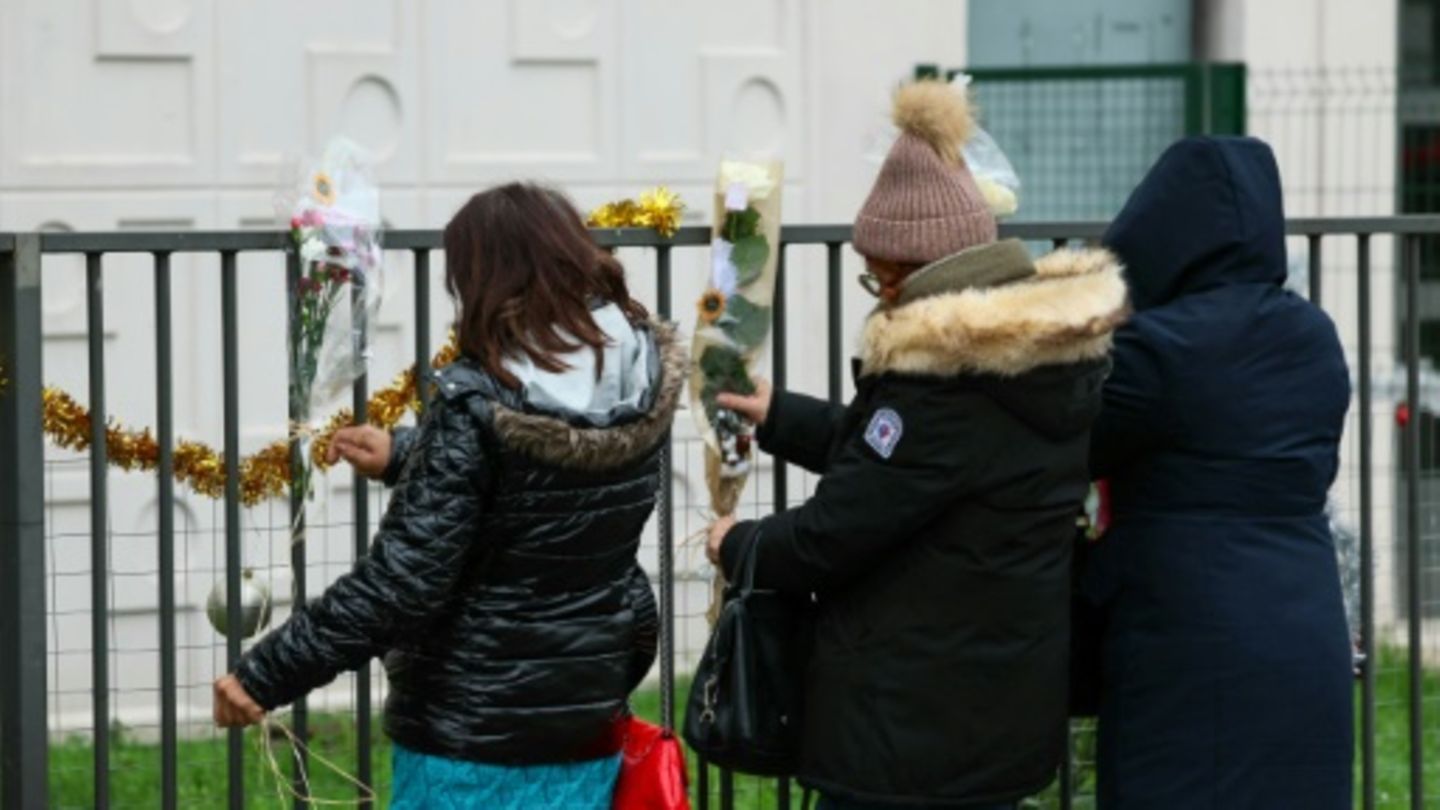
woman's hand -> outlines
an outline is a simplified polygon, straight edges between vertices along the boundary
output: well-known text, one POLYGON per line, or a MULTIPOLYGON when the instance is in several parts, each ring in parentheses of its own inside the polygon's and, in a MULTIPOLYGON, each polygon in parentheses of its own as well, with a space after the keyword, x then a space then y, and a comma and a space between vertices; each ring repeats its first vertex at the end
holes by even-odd
POLYGON ((770 382, 766 379, 756 377, 753 381, 756 391, 750 395, 727 393, 720 393, 717 398, 717 403, 720 407, 732 410, 757 427, 764 424, 770 410, 773 392, 770 382))
POLYGON ((372 479, 378 479, 383 476, 390 460, 392 444, 392 437, 388 432, 370 425, 361 425, 338 429, 326 453, 326 461, 333 465, 341 458, 348 462, 361 474, 372 479))
POLYGON ((233 674, 227 674, 214 683, 214 720, 217 726, 224 728, 241 728, 261 722, 265 716, 265 712, 253 699, 233 674))
POLYGON ((721 547, 727 534, 733 529, 737 522, 734 516, 723 516, 716 520, 710 527, 706 550, 709 561, 716 566, 720 566, 720 557, 721 547))

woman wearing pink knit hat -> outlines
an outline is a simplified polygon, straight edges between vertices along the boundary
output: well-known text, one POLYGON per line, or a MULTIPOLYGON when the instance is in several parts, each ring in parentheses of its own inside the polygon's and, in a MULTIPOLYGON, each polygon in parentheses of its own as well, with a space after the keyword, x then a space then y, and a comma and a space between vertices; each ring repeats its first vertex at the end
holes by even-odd
POLYGON ((722 403, 757 422, 762 449, 821 475, 813 496, 800 506, 751 522, 719 521, 712 530, 709 551, 729 576, 753 552, 757 586, 817 595, 818 620, 806 683, 799 779, 831 808, 1008 808, 1052 781, 1066 746, 1069 577, 1074 521, 1087 492, 1089 430, 1100 404, 1113 331, 1126 314, 1127 294, 1117 262, 1106 252, 1062 250, 1035 260, 1018 241, 997 241, 996 222, 959 150, 975 129, 967 96, 938 81, 906 85, 896 94, 894 119, 901 130, 855 223, 854 247, 867 261, 866 285, 881 301, 862 331, 856 398, 844 408, 788 391, 722 398, 722 403))

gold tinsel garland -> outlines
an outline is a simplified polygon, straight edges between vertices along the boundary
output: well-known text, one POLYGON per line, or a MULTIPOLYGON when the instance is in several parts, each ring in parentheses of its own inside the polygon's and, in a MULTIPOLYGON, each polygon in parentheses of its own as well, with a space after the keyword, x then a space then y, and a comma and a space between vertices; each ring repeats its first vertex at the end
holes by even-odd
MULTIPOLYGON (((288 493, 291 475, 290 438, 278 439, 239 463, 241 500, 247 507, 288 493)), ((43 430, 57 446, 82 452, 90 447, 91 413, 65 391, 47 386, 43 391, 43 430)), ((173 449, 174 478, 204 497, 223 498, 225 483, 224 456, 203 443, 181 439, 173 449)), ((158 465, 159 447, 149 428, 134 431, 109 422, 106 433, 108 463, 126 470, 151 471, 158 465)), ((367 422, 383 429, 394 428, 409 410, 419 410, 419 397, 413 368, 398 374, 390 385, 373 393, 367 404, 367 422)), ((351 410, 341 409, 311 435, 310 457, 317 469, 328 469, 325 453, 337 430, 354 423, 351 410)), ((453 334, 450 341, 431 362, 437 368, 450 364, 459 354, 453 334)))
POLYGON ((678 195, 662 185, 641 194, 637 200, 620 200, 604 204, 590 212, 586 224, 591 227, 610 228, 641 227, 653 229, 666 238, 673 237, 677 231, 684 206, 678 195))

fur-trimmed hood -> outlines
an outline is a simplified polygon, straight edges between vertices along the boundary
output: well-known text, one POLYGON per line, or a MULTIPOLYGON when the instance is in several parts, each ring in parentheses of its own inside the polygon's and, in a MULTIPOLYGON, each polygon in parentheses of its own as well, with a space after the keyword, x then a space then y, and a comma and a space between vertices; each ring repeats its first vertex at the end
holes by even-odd
POLYGON ((566 419, 560 415, 529 410, 515 402, 492 402, 496 435, 505 445, 538 461, 569 469, 599 471, 623 468, 642 459, 661 443, 671 426, 681 390, 688 375, 688 354, 673 325, 651 322, 647 328, 658 362, 647 409, 638 415, 603 426, 595 426, 566 419))
POLYGON ((1102 249, 1063 249, 1045 255, 1027 267, 1028 256, 1017 258, 1018 243, 1011 240, 970 249, 915 272, 896 306, 873 313, 864 327, 861 349, 862 376, 893 372, 950 376, 968 373, 1015 376, 1043 367, 1104 359, 1110 352, 1114 331, 1129 313, 1127 290, 1119 260, 1102 249), (965 283, 965 277, 993 277, 1009 269, 1010 280, 999 283, 965 283), (924 295, 905 295, 912 288, 925 290, 924 295))

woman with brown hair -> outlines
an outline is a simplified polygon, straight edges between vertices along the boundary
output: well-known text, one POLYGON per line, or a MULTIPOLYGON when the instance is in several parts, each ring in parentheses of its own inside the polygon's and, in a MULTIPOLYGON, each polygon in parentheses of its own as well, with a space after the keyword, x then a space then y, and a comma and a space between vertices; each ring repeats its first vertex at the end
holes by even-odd
POLYGON ((629 295, 620 263, 594 245, 576 211, 561 194, 531 185, 508 184, 474 196, 444 229, 448 289, 460 308, 456 324, 462 357, 435 375, 435 395, 418 428, 389 435, 367 426, 340 431, 331 452, 395 488, 371 551, 354 569, 253 647, 216 687, 215 720, 222 726, 245 725, 381 655, 391 684, 384 727, 395 745, 393 809, 451 806, 498 808, 607 808, 615 784, 627 698, 654 662, 656 621, 648 579, 635 561, 642 530, 655 506, 660 449, 672 420, 688 361, 671 328, 653 322, 629 295))

